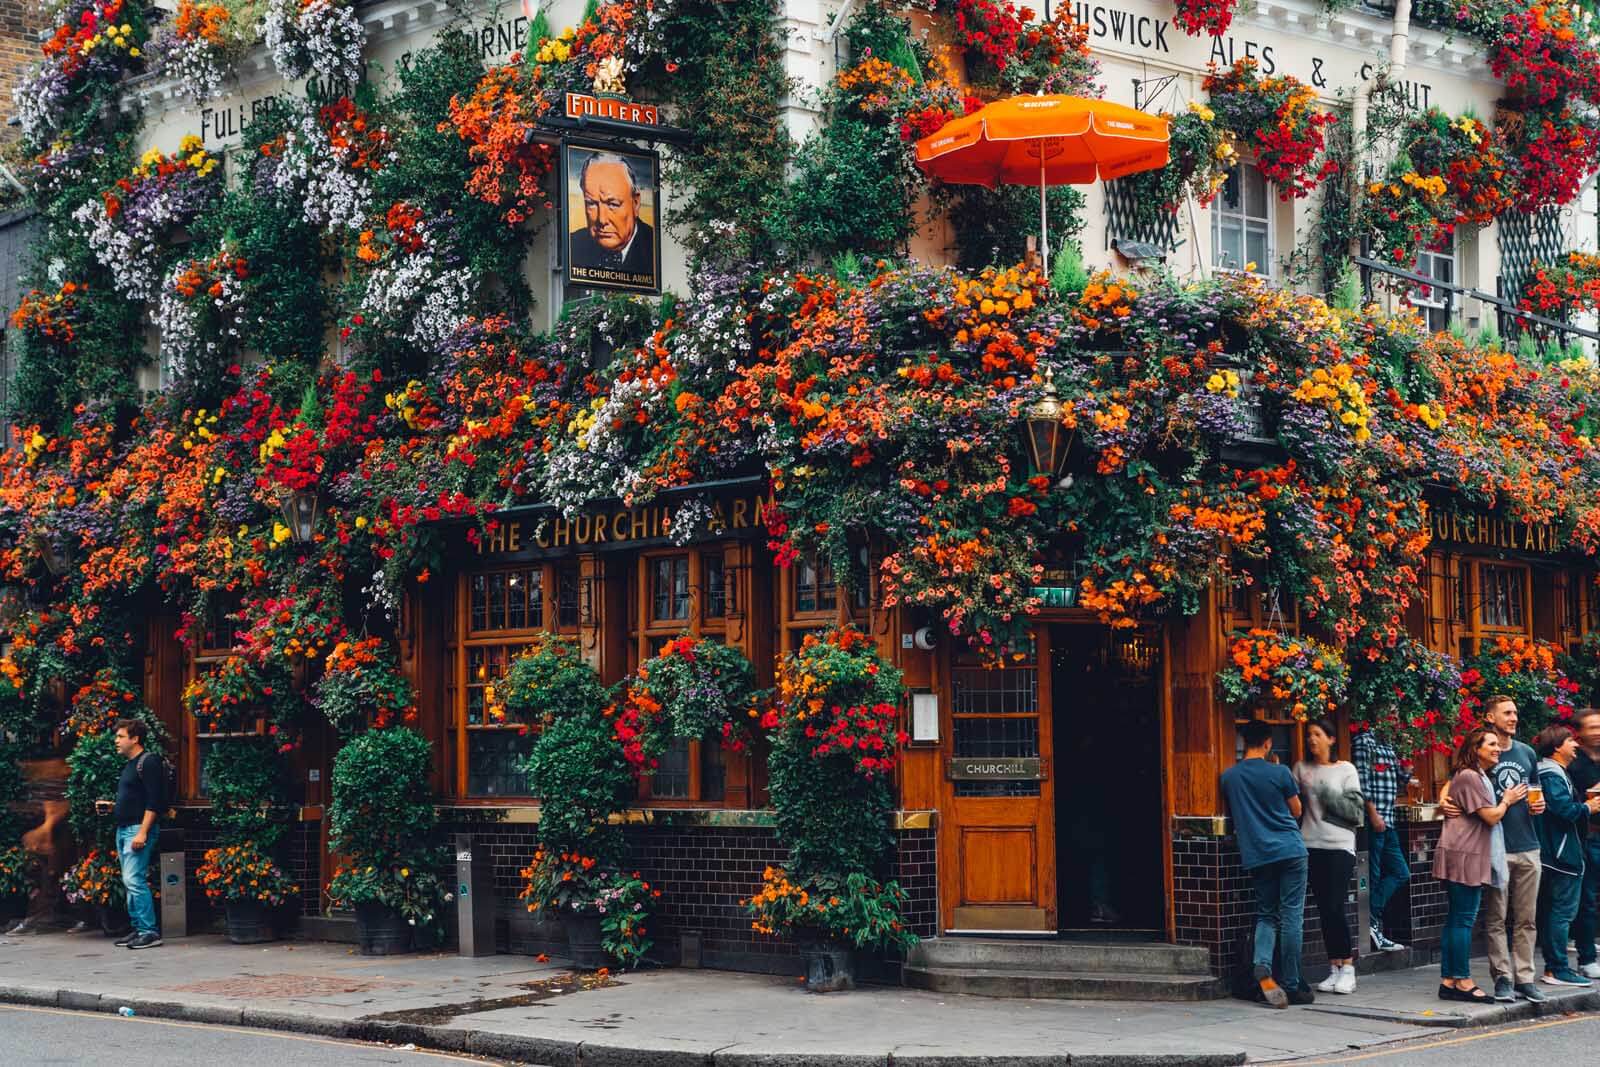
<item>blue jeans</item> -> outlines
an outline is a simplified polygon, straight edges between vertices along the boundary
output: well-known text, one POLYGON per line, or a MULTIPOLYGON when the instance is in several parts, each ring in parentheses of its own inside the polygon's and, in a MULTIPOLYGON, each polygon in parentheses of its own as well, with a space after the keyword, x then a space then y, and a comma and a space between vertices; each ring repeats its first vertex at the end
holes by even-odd
POLYGON ((1250 869, 1256 897, 1256 920, 1253 963, 1271 970, 1275 951, 1281 955, 1282 972, 1277 977, 1278 984, 1286 990, 1299 989, 1305 895, 1307 886, 1308 860, 1303 856, 1274 862, 1250 869))
POLYGON ((1409 881, 1411 874, 1398 831, 1391 827, 1383 832, 1368 831, 1370 880, 1369 911, 1372 926, 1382 929, 1385 907, 1394 894, 1409 881))
POLYGON ((159 836, 159 826, 151 826, 145 846, 139 850, 132 849, 130 843, 139 831, 139 826, 124 826, 117 830, 116 843, 127 900, 127 911, 133 928, 140 933, 157 933, 157 921, 153 898, 150 888, 148 875, 150 863, 156 853, 159 836))
POLYGON ((1585 844, 1587 865, 1580 896, 1578 911, 1571 928, 1571 935, 1577 946, 1577 957, 1579 966, 1597 961, 1596 937, 1600 932, 1600 825, 1591 830, 1585 844))
POLYGON ((1542 949, 1546 970, 1558 973, 1571 969, 1566 949, 1570 929, 1577 912, 1583 881, 1583 876, 1562 873, 1546 867, 1541 876, 1539 916, 1541 920, 1539 930, 1539 942, 1542 949))
POLYGON ((1445 880, 1448 908, 1441 939, 1441 977, 1447 979, 1470 979, 1471 938, 1484 891, 1484 886, 1470 886, 1445 880))

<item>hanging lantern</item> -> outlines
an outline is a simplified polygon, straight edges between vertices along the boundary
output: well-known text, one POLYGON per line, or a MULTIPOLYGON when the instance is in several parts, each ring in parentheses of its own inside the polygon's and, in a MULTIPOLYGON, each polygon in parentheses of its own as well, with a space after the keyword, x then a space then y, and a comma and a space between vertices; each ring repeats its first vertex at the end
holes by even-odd
POLYGON ((1068 434, 1063 424, 1064 407, 1058 397, 1053 384, 1053 374, 1047 371, 1042 395, 1028 410, 1025 422, 1025 436, 1034 468, 1039 473, 1053 478, 1064 460, 1067 452, 1068 434))
POLYGON ((310 543, 314 540, 320 503, 319 497, 314 490, 300 489, 283 494, 280 499, 280 507, 294 542, 302 544, 310 543))

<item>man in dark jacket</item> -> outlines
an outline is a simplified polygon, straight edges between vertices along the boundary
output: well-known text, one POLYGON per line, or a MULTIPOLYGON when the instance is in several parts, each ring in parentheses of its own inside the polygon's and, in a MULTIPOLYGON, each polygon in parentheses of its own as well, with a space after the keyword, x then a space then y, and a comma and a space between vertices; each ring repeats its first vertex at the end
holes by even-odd
MULTIPOLYGON (((1600 954, 1595 941, 1600 931, 1600 826, 1590 827, 1585 840, 1586 868, 1577 917, 1572 925, 1572 935, 1577 947, 1578 972, 1588 979, 1600 979, 1600 954)), ((1591 789, 1600 789, 1600 709, 1584 708, 1575 713, 1570 721, 1577 734, 1580 750, 1567 772, 1577 797, 1586 797, 1591 789)))
POLYGON ((1571 923, 1576 914, 1585 870, 1584 835, 1590 816, 1600 809, 1600 795, 1581 802, 1575 795, 1567 770, 1579 752, 1578 740, 1569 727, 1559 723, 1545 728, 1534 738, 1534 749, 1539 757, 1538 781, 1544 792, 1545 810, 1535 819, 1543 868, 1539 906, 1539 939, 1545 966, 1542 981, 1547 985, 1588 986, 1590 982, 1571 968, 1566 951, 1571 923))

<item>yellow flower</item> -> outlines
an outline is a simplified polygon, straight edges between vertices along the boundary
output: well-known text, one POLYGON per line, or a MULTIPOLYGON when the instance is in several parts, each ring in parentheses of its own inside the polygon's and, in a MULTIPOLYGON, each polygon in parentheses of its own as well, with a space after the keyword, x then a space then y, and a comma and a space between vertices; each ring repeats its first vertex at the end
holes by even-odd
POLYGON ((368 524, 368 519, 364 516, 359 516, 355 519, 354 524, 357 529, 364 529, 368 524))
POLYGON ((288 540, 291 536, 291 532, 289 528, 281 522, 274 523, 273 536, 274 543, 280 544, 288 540))

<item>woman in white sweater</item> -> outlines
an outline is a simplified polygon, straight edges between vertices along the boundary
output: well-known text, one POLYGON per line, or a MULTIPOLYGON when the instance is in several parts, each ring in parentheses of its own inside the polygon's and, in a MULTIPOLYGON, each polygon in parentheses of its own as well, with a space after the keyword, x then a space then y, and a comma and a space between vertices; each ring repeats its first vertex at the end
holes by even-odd
POLYGON ((1306 725, 1308 759, 1295 765, 1294 775, 1304 801, 1301 830, 1308 853, 1308 882, 1315 899, 1330 960, 1330 975, 1317 987, 1320 991, 1344 994, 1355 992, 1356 980, 1350 930, 1345 911, 1356 853, 1355 830, 1363 823, 1364 805, 1357 771, 1351 762, 1333 760, 1336 728, 1326 719, 1315 720, 1306 725))

